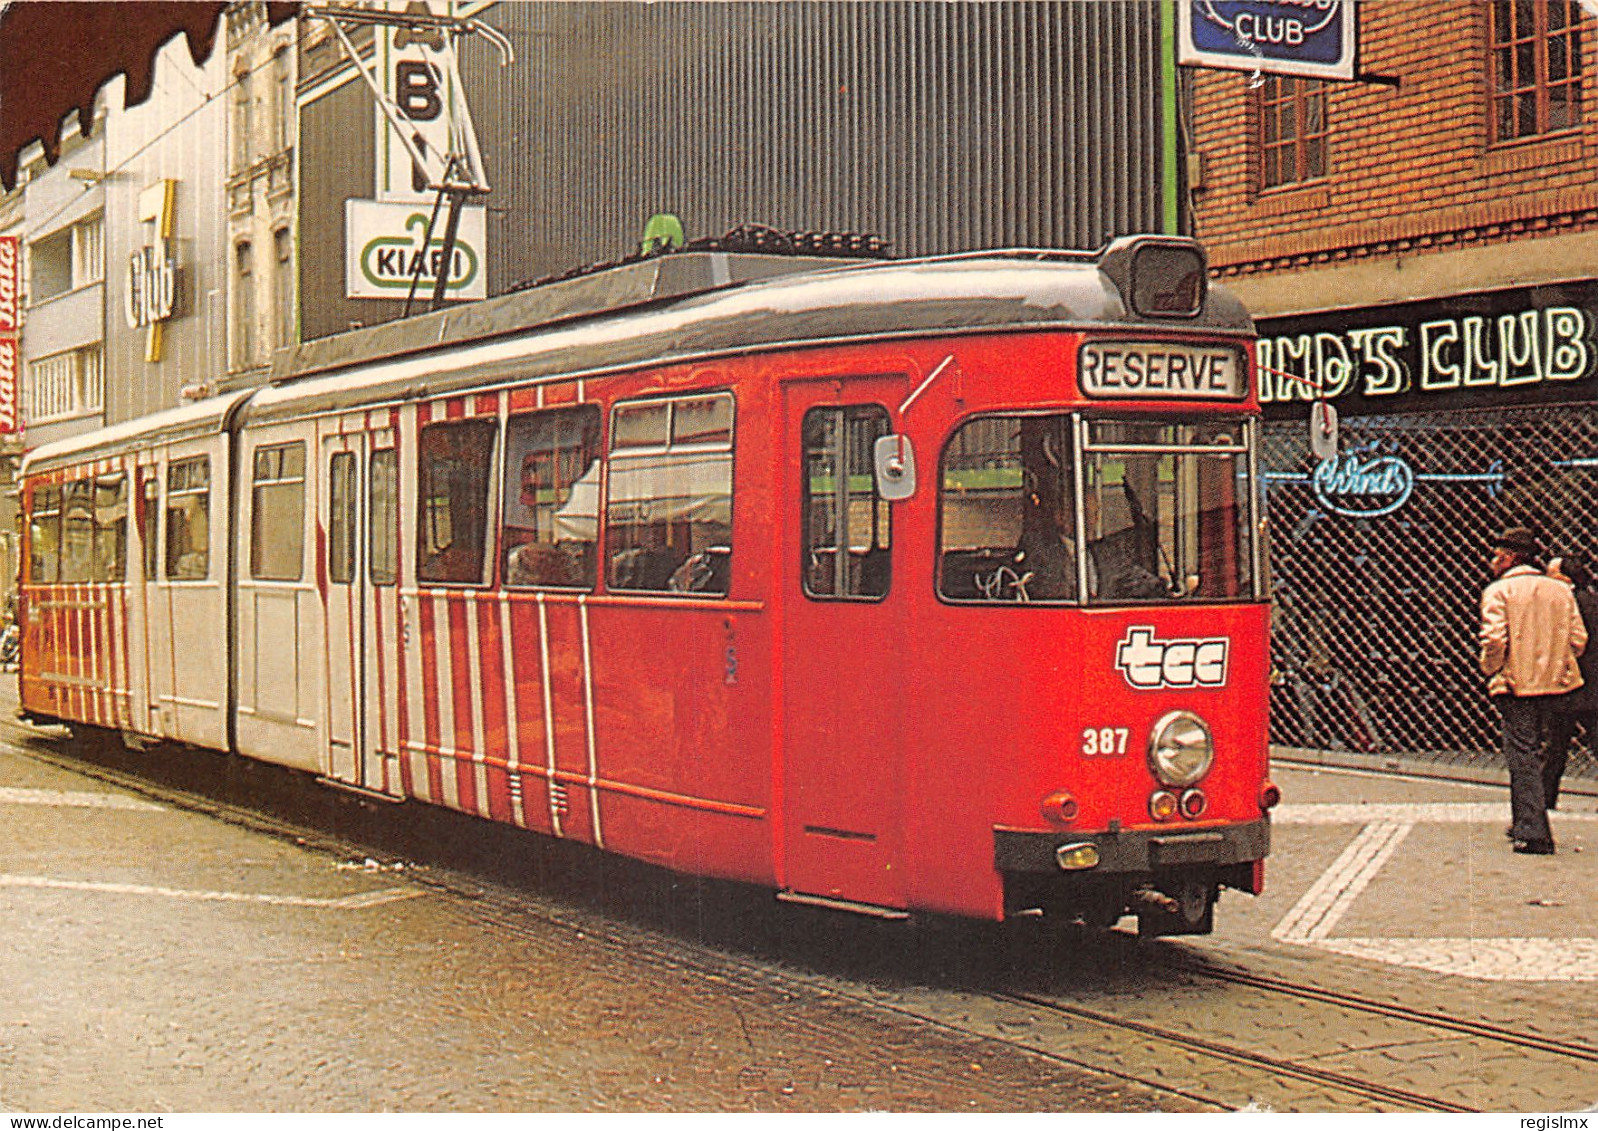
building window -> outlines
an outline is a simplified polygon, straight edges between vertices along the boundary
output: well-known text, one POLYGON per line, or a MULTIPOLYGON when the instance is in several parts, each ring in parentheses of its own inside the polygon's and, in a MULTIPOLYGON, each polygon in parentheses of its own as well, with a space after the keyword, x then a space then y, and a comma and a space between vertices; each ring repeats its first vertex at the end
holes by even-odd
POLYGON ((235 172, 243 172, 251 166, 253 151, 253 112, 251 71, 245 70, 236 74, 234 80, 234 136, 233 155, 235 172))
POLYGON ((235 270, 236 295, 235 304, 235 340, 237 352, 236 366, 244 369, 255 361, 255 284, 253 268, 253 245, 248 241, 241 241, 235 248, 236 265, 235 270))
POLYGON ((273 236, 275 264, 274 286, 277 312, 278 332, 277 342, 280 346, 293 344, 295 331, 295 306, 293 260, 293 242, 291 230, 285 227, 276 229, 273 236))
POLYGON ((287 44, 278 46, 274 54, 272 71, 276 103, 276 148, 279 153, 291 148, 293 141, 295 107, 294 102, 294 89, 291 79, 291 53, 287 44))
POLYGON ((31 302, 36 304, 80 288, 101 282, 104 276, 103 227, 102 216, 97 215, 32 242, 30 246, 30 288, 31 302))
POLYGON ((1496 0, 1492 5, 1492 132, 1496 143, 1574 128, 1579 124, 1581 73, 1580 10, 1577 0, 1496 0))
POLYGON ((28 422, 36 424, 95 413, 103 409, 104 388, 103 347, 99 343, 37 359, 29 362, 25 398, 28 422))
POLYGON ((1327 171, 1327 146, 1329 131, 1326 101, 1326 86, 1322 81, 1267 74, 1259 91, 1261 187, 1268 188, 1323 178, 1327 171))
POLYGON ((290 443, 257 449, 254 455, 253 480, 253 506, 251 526, 251 577, 259 580, 298 581, 303 572, 305 472, 305 445, 302 440, 290 443))
POLYGON ((733 437, 734 403, 730 393, 617 405, 612 416, 606 535, 609 585, 612 589, 723 595, 728 593, 732 550, 733 437))

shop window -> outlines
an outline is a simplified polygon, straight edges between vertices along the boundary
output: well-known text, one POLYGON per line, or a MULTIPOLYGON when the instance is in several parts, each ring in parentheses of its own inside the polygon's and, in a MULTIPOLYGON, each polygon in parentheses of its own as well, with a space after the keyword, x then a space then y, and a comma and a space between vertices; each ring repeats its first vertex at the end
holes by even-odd
POLYGON ((301 440, 291 443, 259 448, 254 452, 251 528, 251 577, 259 580, 298 581, 303 575, 305 473, 305 445, 301 440))
POLYGON ((30 525, 30 580, 37 585, 54 583, 59 579, 61 530, 61 489, 56 486, 37 486, 33 492, 30 525))
POLYGON ((379 586, 393 585, 397 581, 398 516, 399 510, 397 453, 394 448, 374 450, 369 462, 369 504, 368 508, 369 536, 369 577, 372 584, 379 586))
POLYGON ((1491 5, 1491 117, 1493 141, 1503 142, 1576 128, 1580 122, 1580 97, 1582 76, 1580 19, 1582 12, 1577 0, 1495 0, 1491 5))
POLYGON ((484 419, 435 424, 422 429, 419 448, 420 472, 417 577, 420 582, 482 584, 486 537, 488 488, 497 422, 484 419))
POLYGON ((512 417, 508 424, 503 526, 504 580, 505 585, 591 588, 595 582, 600 455, 598 407, 586 406, 512 417))
POLYGON ((812 409, 802 421, 805 457, 801 510, 803 549, 802 576, 806 594, 820 598, 883 597, 888 592, 891 548, 890 505, 877 494, 874 470, 874 442, 890 430, 887 410, 877 406, 812 409))
POLYGON ((1326 84, 1317 80, 1265 74, 1258 93, 1261 187, 1270 188, 1319 179, 1326 176, 1329 129, 1327 114, 1326 84))
POLYGON ((168 467, 166 515, 166 576, 168 580, 204 580, 209 573, 209 457, 202 456, 172 462, 168 467))
POLYGON ((94 536, 92 580, 105 583, 118 583, 125 580, 127 541, 127 476, 121 473, 101 476, 93 481, 94 516, 94 536))
POLYGON ((329 505, 327 547, 327 567, 329 581, 336 584, 349 584, 354 580, 357 517, 356 472, 356 456, 349 452, 337 452, 332 455, 329 468, 329 505))
POLYGON ((606 527, 607 585, 618 590, 726 595, 728 591, 732 550, 733 397, 725 392, 709 395, 618 405, 613 412, 606 527))

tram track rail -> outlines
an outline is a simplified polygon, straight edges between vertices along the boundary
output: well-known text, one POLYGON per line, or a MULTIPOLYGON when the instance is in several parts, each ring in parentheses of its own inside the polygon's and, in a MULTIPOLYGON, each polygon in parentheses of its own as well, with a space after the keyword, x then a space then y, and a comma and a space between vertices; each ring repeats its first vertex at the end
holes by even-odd
MULTIPOLYGON (((557 909, 535 894, 466 873, 465 885, 452 865, 437 866, 424 860, 421 868, 406 868, 403 881, 456 900, 461 913, 489 928, 527 938, 535 937, 530 918, 570 932, 595 945, 620 948, 666 967, 689 970, 706 979, 829 997, 857 1009, 890 1013, 942 1033, 1040 1058, 1048 1063, 1122 1081, 1213 1111, 1235 1110, 1253 1101, 1261 1083, 1277 1089, 1285 1079, 1395 1110, 1464 1113, 1480 1110, 1463 1102, 1264 1052, 1241 1044, 1036 993, 951 981, 918 988, 1060 1019, 1104 1033, 1119 1034, 1228 1067, 1233 1083, 1223 1091, 1174 1080, 1167 1074, 1084 1054, 1095 1042, 1083 1040, 1064 1048, 959 1020, 960 1009, 937 1010, 916 1003, 912 994, 852 982, 847 974, 805 971, 784 963, 759 960, 584 908, 557 909)), ((1598 1046, 1521 1032, 1506 1027, 1249 972, 1204 965, 1190 958, 1160 963, 1174 973, 1321 1006, 1377 1016, 1393 1022, 1584 1063, 1598 1063, 1598 1046)), ((36 759, 172 805, 293 842, 314 851, 338 855, 359 854, 369 847, 337 834, 29 742, 25 748, 36 759)), ((28 738, 49 738, 38 731, 8 723, 5 729, 28 738)), ((806 1026, 821 1035, 830 1029, 813 1019, 806 1026)))
POLYGON ((1197 978, 1244 986, 1298 999, 1321 1002, 1364 1013, 1421 1024, 1582 1061, 1598 1063, 1598 1045, 1539 1036, 1487 1023, 1474 1021, 1431 1010, 1416 1009, 1355 994, 1295 983, 1274 977, 1247 972, 1204 967, 1190 962, 1179 962, 1174 967, 1197 978))

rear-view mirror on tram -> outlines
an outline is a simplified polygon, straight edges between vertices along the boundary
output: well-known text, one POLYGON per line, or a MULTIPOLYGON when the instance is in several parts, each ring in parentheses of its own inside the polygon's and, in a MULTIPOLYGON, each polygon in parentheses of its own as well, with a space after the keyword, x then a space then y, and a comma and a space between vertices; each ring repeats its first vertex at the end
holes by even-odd
POLYGON ((896 433, 883 436, 877 439, 874 446, 874 464, 878 495, 885 500, 894 501, 910 498, 916 490, 916 468, 913 447, 908 436, 896 433))
POLYGON ((1309 428, 1311 452, 1318 461, 1332 458, 1337 454, 1339 434, 1339 424, 1336 409, 1328 401, 1318 400, 1311 404, 1309 428))

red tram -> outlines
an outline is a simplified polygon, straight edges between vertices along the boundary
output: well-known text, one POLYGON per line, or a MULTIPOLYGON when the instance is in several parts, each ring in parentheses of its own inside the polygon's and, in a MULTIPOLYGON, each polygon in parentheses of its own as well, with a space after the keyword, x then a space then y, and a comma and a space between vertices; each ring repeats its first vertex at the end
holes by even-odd
POLYGON ((1105 924, 1135 912, 1145 933, 1207 932, 1220 886, 1258 892, 1276 792, 1266 776, 1267 608, 1249 317, 1207 278, 1202 252, 1187 239, 1142 235, 1093 253, 1006 251, 881 263, 685 250, 298 347, 272 383, 39 448, 25 460, 21 696, 25 715, 279 763, 355 791, 438 804, 690 873, 767 885, 784 898, 897 918, 923 911, 993 919, 1041 911, 1105 924))

